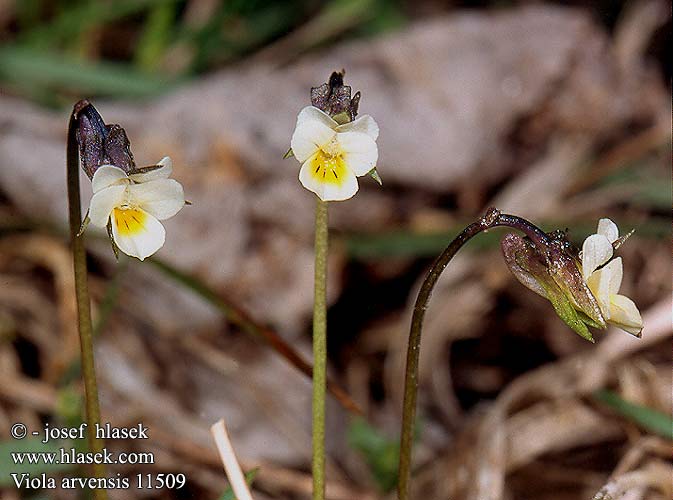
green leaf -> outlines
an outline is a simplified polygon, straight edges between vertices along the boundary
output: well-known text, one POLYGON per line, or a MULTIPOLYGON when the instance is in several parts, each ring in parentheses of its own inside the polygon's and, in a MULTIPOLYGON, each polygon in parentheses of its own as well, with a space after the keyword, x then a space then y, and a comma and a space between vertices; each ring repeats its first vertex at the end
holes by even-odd
POLYGON ((367 463, 380 489, 384 492, 392 491, 397 481, 399 456, 399 439, 392 439, 382 434, 379 430, 367 423, 363 418, 354 419, 348 430, 348 441, 351 447, 359 451, 367 463))
POLYGON ((43 453, 59 453, 61 448, 69 449, 73 447, 73 443, 68 441, 42 443, 41 438, 29 438, 22 440, 12 440, 0 442, 0 487, 16 486, 10 474, 14 473, 18 474, 27 473, 31 475, 36 475, 44 473, 48 475, 73 469, 78 466, 74 464, 46 464, 41 461, 39 463, 29 464, 26 456, 25 463, 16 463, 12 457, 12 453, 28 452, 43 453))
POLYGON ((614 392, 605 390, 594 392, 593 398, 606 405, 619 414, 635 423, 644 429, 669 440, 673 440, 673 417, 648 407, 635 404, 623 399, 614 392))
MULTIPOLYGON (((251 487, 255 478, 255 477, 259 470, 259 468, 254 468, 244 474, 246 483, 247 483, 248 487, 251 487)), ((218 500, 237 500, 232 489, 228 488, 218 500)))

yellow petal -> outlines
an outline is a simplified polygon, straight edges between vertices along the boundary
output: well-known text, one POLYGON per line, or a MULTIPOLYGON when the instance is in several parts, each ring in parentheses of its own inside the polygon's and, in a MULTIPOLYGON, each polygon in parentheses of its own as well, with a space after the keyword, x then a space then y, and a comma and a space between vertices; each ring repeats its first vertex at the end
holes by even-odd
POLYGON ((165 230, 159 221, 147 212, 137 208, 121 208, 117 207, 112 210, 112 231, 115 242, 121 251, 128 255, 135 257, 141 260, 153 254, 165 243, 165 230))
POLYGON ((346 165, 344 161, 341 157, 329 157, 320 150, 305 162, 300 170, 299 179, 303 186, 315 193, 318 197, 324 201, 339 201, 347 199, 351 197, 357 192, 358 188, 357 180, 354 174, 346 165))

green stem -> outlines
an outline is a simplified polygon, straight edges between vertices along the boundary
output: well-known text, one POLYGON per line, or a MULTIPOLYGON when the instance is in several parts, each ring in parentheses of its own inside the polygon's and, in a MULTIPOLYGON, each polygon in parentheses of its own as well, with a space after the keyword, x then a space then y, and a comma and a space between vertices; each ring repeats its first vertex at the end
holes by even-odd
POLYGON ((466 227, 447 247, 434 263, 427 275, 421 287, 414 306, 408 344, 405 374, 402 428, 400 446, 398 484, 397 488, 399 500, 408 500, 410 496, 410 484, 412 461, 412 449, 416 408, 418 381, 418 371, 422 328, 425 313, 434 287, 442 273, 457 252, 468 241, 482 231, 498 226, 509 226, 524 232, 538 247, 545 248, 549 241, 548 236, 541 230, 526 220, 513 215, 501 214, 496 208, 491 208, 482 218, 466 227))
POLYGON ((314 294, 313 345, 314 365, 313 369, 312 432, 312 452, 313 500, 324 500, 325 496, 325 405, 326 383, 326 359, 327 355, 326 338, 326 285, 328 238, 328 216, 327 203, 318 199, 316 207, 315 236, 315 263, 314 294))
MULTIPOLYGON (((68 194, 70 234, 73 253, 74 273, 80 342, 82 372, 84 380, 86 407, 87 432, 90 452, 102 452, 104 444, 102 440, 97 439, 95 425, 100 422, 100 412, 96 379, 93 347, 91 314, 87 278, 86 253, 84 243, 84 236, 78 234, 82 220, 81 218, 78 145, 76 135, 78 120, 76 107, 71 116, 69 123, 67 145, 67 186, 68 194)), ((97 479, 106 477, 104 464, 94 464, 93 469, 93 474, 97 479)), ((95 500, 107 500, 106 490, 95 488, 94 495, 95 500)))

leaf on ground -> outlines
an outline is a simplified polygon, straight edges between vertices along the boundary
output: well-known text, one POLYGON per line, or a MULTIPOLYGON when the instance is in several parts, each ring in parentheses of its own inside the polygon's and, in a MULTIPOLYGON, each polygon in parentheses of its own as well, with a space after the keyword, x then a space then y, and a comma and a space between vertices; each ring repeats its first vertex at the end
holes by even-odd
POLYGON ((595 393, 594 398, 598 401, 608 406, 613 410, 644 429, 673 441, 673 417, 648 407, 632 403, 622 398, 614 392, 603 390, 595 393))

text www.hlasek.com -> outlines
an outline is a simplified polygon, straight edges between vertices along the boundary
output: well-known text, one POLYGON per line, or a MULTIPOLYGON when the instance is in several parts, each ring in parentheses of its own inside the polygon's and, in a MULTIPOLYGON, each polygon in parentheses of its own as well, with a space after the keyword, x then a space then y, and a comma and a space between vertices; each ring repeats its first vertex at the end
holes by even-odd
POLYGON ((100 452, 78 452, 74 447, 68 450, 62 449, 56 452, 11 452, 12 460, 14 464, 43 464, 47 465, 62 464, 72 464, 76 465, 81 464, 154 464, 154 457, 152 453, 146 452, 121 452, 116 455, 105 448, 100 452))

